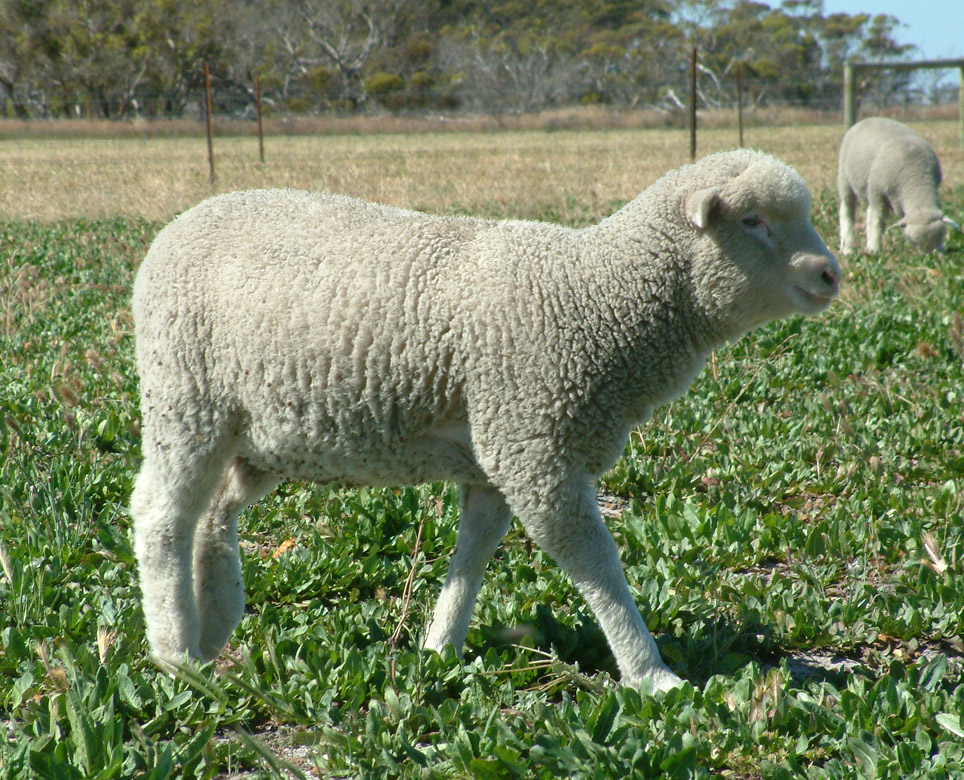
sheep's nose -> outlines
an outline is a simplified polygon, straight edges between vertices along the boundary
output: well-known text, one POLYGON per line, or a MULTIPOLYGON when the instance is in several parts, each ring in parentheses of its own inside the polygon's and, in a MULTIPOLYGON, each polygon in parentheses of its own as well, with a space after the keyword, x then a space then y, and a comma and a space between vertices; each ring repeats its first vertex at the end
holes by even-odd
POLYGON ((838 271, 828 268, 822 271, 821 275, 821 279, 836 295, 839 290, 840 275, 838 271))
POLYGON ((833 297, 838 294, 842 275, 840 266, 835 256, 827 250, 825 250, 819 276, 821 282, 825 284, 833 297))

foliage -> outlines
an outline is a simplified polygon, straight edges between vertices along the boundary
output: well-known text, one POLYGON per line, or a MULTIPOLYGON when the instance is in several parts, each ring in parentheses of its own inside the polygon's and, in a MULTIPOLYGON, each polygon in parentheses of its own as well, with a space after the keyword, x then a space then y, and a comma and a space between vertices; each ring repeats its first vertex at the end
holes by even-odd
MULTIPOLYGON (((0 7, 0 110, 12 116, 180 116, 202 102, 203 62, 211 64, 215 105, 221 110, 241 116, 254 108, 254 75, 259 75, 269 111, 359 109, 374 102, 394 108, 458 108, 495 113, 532 111, 583 102, 677 108, 688 89, 686 67, 692 46, 700 48, 701 100, 710 106, 735 99, 731 76, 737 62, 746 62, 750 97, 759 104, 775 99, 819 107, 838 100, 843 62, 853 54, 872 59, 905 57, 909 50, 892 38, 899 20, 890 15, 825 14, 817 0, 786 0, 776 7, 754 0, 576 0, 478 2, 474 0, 342 0, 319 3, 312 0, 191 0, 52 0, 44 3, 10 0, 0 7), (375 93, 363 85, 387 72, 402 80, 404 88, 375 93)), ((907 76, 870 75, 866 95, 884 101, 907 85, 907 76)))
MULTIPOLYGON (((964 429, 960 426, 964 366, 964 239, 952 236, 947 255, 921 257, 897 235, 884 254, 849 259, 844 297, 822 318, 771 324, 718 354, 691 391, 633 434, 621 461, 601 485, 621 509, 609 521, 640 603, 670 665, 689 680, 682 689, 656 697, 617 686, 605 641, 567 578, 515 528, 490 566, 462 662, 416 649, 456 538, 457 508, 453 488, 441 484, 393 490, 324 490, 290 484, 245 513, 242 523, 248 613, 223 660, 169 677, 147 661, 126 504, 138 460, 136 396, 128 299, 134 268, 158 226, 133 219, 52 223, 11 222, 0 225, 2 310, 0 327, 0 594, 5 616, 0 632, 0 778, 210 778, 249 770, 257 776, 387 777, 964 778, 964 685, 962 679, 964 429), (410 572, 415 573, 408 612, 402 599, 410 572)), ((818 192, 815 223, 823 236, 835 235, 834 202, 818 192)), ((945 198, 954 210, 964 209, 964 187, 945 198)))

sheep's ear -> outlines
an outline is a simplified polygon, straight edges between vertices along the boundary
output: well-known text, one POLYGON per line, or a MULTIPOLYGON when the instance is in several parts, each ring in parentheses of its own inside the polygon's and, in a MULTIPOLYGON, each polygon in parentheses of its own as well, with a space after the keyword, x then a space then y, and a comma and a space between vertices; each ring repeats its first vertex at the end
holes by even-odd
POLYGON ((684 204, 686 216, 693 225, 702 230, 707 229, 720 206, 722 201, 719 189, 715 188, 707 188, 695 191, 687 195, 684 204))
POLYGON ((941 218, 943 222, 951 226, 958 231, 962 233, 962 229, 960 225, 949 217, 945 215, 941 218))

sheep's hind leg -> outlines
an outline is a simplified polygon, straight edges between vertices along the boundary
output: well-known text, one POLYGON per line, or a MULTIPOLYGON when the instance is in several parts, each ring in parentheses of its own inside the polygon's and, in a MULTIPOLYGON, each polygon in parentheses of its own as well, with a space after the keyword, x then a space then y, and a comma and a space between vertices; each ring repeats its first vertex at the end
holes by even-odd
POLYGON ((193 588, 192 553, 197 521, 210 500, 221 474, 224 455, 213 448, 206 453, 182 452, 172 444, 151 446, 152 436, 145 435, 145 459, 137 478, 131 500, 131 511, 134 527, 134 543, 148 639, 153 658, 161 665, 182 662, 186 657, 200 658, 200 622, 193 588))
POLYGON ((481 585, 485 567, 507 532, 511 518, 511 512, 501 494, 493 487, 486 485, 460 485, 461 514, 456 547, 424 644, 426 648, 439 651, 447 644, 453 644, 460 656, 475 603, 481 585))
POLYGON ((275 475, 255 468, 242 459, 236 459, 227 469, 207 510, 201 518, 195 535, 193 551, 193 582, 200 621, 199 649, 203 660, 210 660, 216 657, 224 647, 242 617, 245 601, 243 581, 240 564, 237 518, 245 507, 255 502, 277 485, 279 480, 275 475))
POLYGON ((520 496, 529 506, 518 506, 520 519, 532 539, 567 571, 597 618, 616 660, 624 684, 637 687, 646 680, 656 690, 666 690, 680 685, 683 681, 663 663, 654 640, 641 616, 630 591, 619 559, 617 547, 600 514, 592 484, 588 482, 561 487, 553 496, 520 496))
POLYGON ((840 249, 841 253, 850 253, 854 251, 856 245, 855 224, 857 205, 857 195, 848 187, 841 188, 840 195, 839 215, 840 249))

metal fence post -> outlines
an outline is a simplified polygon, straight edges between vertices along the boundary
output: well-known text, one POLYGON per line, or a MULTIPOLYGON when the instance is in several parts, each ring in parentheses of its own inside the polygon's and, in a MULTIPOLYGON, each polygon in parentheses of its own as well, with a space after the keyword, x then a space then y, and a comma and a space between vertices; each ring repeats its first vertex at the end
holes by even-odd
POLYGON ((206 102, 207 134, 209 165, 209 180, 212 185, 215 181, 215 171, 213 145, 213 129, 212 104, 210 82, 210 71, 208 62, 204 61, 204 67, 206 102))
POLYGON ((255 90, 255 96, 257 123, 257 127, 259 143, 259 157, 261 164, 265 161, 264 152, 262 112, 262 107, 260 85, 260 81, 259 77, 256 73, 254 78, 255 90))
POLYGON ((696 157, 697 139, 697 112, 696 108, 697 94, 697 50, 695 46, 691 53, 691 60, 690 73, 691 77, 689 126, 690 124, 690 159, 694 161, 696 157))

